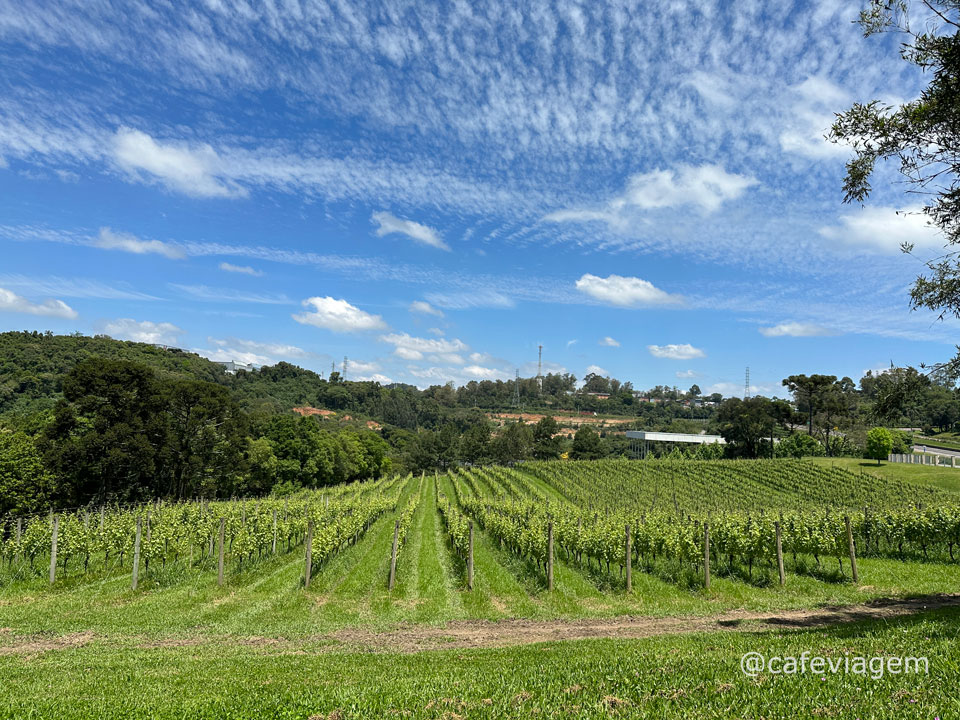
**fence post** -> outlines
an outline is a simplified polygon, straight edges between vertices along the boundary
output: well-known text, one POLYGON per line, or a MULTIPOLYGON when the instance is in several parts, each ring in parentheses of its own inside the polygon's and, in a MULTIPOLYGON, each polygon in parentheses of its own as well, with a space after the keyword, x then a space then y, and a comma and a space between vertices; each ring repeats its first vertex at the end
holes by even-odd
POLYGON ((778 567, 779 581, 781 586, 785 585, 785 575, 783 559, 781 526, 779 522, 775 522, 776 540, 777 565, 778 567))
POLYGON ((16 529, 16 546, 20 549, 22 534, 23 518, 17 518, 16 529))
POLYGON ((218 537, 218 586, 222 587, 224 580, 224 551, 225 529, 225 517, 221 517, 220 521, 218 537))
POLYGON ((392 590, 395 583, 396 565, 396 561, 398 545, 399 519, 396 519, 395 524, 391 555, 389 580, 388 585, 388 590, 392 590))
POLYGON ((131 589, 135 591, 138 585, 139 564, 141 543, 141 532, 142 518, 138 515, 136 524, 132 576, 131 589))
POLYGON ((312 569, 312 541, 314 526, 313 520, 308 521, 307 529, 305 555, 305 588, 309 587, 312 569))
POLYGON ((53 585, 56 578, 57 554, 59 515, 53 516, 51 543, 51 554, 49 574, 49 583, 53 585))
POLYGON ((851 524, 849 516, 845 516, 845 520, 846 530, 849 548, 850 561, 852 570, 852 575, 854 583, 858 583, 859 581, 856 561, 854 540, 852 533, 851 524))
POLYGON ((553 524, 551 520, 548 523, 547 562, 547 579, 548 591, 552 591, 554 586, 553 567, 553 524))
POLYGON ((468 590, 472 590, 474 582, 474 563, 473 552, 474 542, 473 521, 470 519, 468 526, 468 545, 467 568, 467 584, 468 590))
POLYGON ((276 555, 277 535, 277 510, 273 509, 272 517, 273 521, 273 529, 272 550, 272 554, 276 555))
POLYGON ((628 595, 632 592, 632 553, 631 530, 630 524, 628 522, 625 526, 625 563, 626 585, 626 591, 628 595))
POLYGON ((706 590, 710 590, 710 546, 709 523, 705 521, 704 526, 704 586, 706 590))

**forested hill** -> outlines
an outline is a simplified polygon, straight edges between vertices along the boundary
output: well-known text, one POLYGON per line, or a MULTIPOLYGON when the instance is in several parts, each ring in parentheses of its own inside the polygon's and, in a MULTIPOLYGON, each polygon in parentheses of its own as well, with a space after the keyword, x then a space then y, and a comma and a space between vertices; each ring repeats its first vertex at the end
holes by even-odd
POLYGON ((150 367, 162 377, 199 380, 224 385, 250 410, 267 405, 274 411, 283 411, 299 405, 346 407, 355 396, 364 394, 362 386, 370 383, 349 383, 351 389, 341 388, 329 392, 332 385, 315 373, 286 363, 280 363, 255 373, 240 373, 236 376, 227 373, 220 364, 181 349, 160 347, 151 344, 116 340, 106 336, 60 335, 36 332, 0 332, 0 415, 27 415, 52 408, 62 396, 63 378, 79 363, 92 357, 133 362, 150 367))
POLYGON ((192 353, 174 349, 166 349, 146 343, 119 341, 106 336, 60 335, 36 332, 0 332, 0 413, 28 413, 52 407, 61 396, 63 379, 77 364, 91 357, 131 361, 149 366, 160 373, 213 382, 226 383, 228 376, 222 366, 192 353))

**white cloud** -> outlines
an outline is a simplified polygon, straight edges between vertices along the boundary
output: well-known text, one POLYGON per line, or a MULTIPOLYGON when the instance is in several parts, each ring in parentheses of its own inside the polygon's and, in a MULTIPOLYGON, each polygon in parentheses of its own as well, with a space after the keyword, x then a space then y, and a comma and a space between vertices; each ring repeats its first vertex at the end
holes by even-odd
POLYGON ((681 165, 675 170, 658 170, 634 175, 629 178, 624 192, 599 209, 581 208, 564 209, 547 214, 543 219, 549 222, 580 222, 601 221, 616 225, 624 225, 627 219, 624 213, 691 206, 707 213, 716 212, 725 202, 737 199, 749 188, 759 183, 755 178, 728 172, 718 165, 705 164, 700 166, 681 165))
POLYGON ((219 265, 219 269, 226 272, 245 274, 256 277, 260 277, 264 274, 261 270, 257 270, 250 266, 241 266, 232 264, 228 262, 221 262, 219 265))
POLYGON ((77 317, 77 312, 61 300, 49 299, 41 303, 34 303, 4 288, 0 288, 0 312, 15 312, 43 316, 71 319, 77 317))
POLYGON ((677 371, 675 374, 676 378, 681 379, 690 379, 694 378, 699 377, 699 373, 692 370, 688 370, 684 371, 677 371))
POLYGON ((171 283, 170 286, 198 300, 212 302, 235 303, 239 302, 261 304, 276 305, 293 304, 292 300, 285 295, 279 295, 259 293, 249 293, 226 288, 218 288, 201 285, 184 285, 171 283))
POLYGON ((413 301, 409 307, 409 311, 415 313, 432 315, 443 318, 444 314, 440 309, 434 307, 427 302, 423 301, 413 301))
POLYGON ((658 358, 673 359, 688 359, 701 358, 705 357, 705 353, 700 349, 696 348, 689 344, 670 344, 662 346, 656 345, 647 345, 648 349, 651 355, 658 358))
POLYGON ((157 240, 143 240, 130 233, 112 231, 109 227, 102 227, 97 238, 93 242, 94 246, 102 249, 117 250, 137 254, 158 254, 171 259, 180 259, 185 257, 183 250, 175 245, 157 240))
POLYGON ((170 189, 195 197, 225 197, 242 196, 246 192, 237 186, 218 179, 216 175, 222 162, 213 148, 205 144, 192 148, 183 143, 160 143, 144 132, 122 126, 113 137, 113 158, 121 168, 136 176, 143 173, 170 189))
POLYGON ((123 287, 114 287, 97 281, 84 278, 70 278, 59 276, 33 277, 13 273, 0 275, 0 285, 14 288, 37 295, 60 295, 65 297, 147 301, 155 301, 159 298, 132 289, 124 283, 123 287))
POLYGON ((819 229, 820 235, 832 241, 837 241, 851 248, 880 253, 900 253, 900 245, 905 242, 915 244, 918 250, 932 250, 944 248, 945 239, 936 228, 930 225, 927 216, 921 212, 921 206, 913 206, 898 210, 888 207, 871 206, 840 216, 841 225, 837 226, 826 226, 819 229))
POLYGON ((271 343, 233 337, 222 339, 208 337, 207 342, 219 348, 215 352, 232 356, 218 359, 233 359, 260 365, 275 364, 278 358, 299 359, 310 357, 311 353, 297 346, 280 343, 271 343), (255 357, 256 359, 241 360, 242 357, 255 357))
POLYGON ((185 333, 182 329, 169 322, 136 321, 128 318, 122 318, 106 323, 103 328, 104 332, 114 338, 139 342, 166 345, 176 345, 179 337, 185 333))
POLYGON ((367 375, 359 375, 350 379, 363 382, 376 382, 382 385, 386 385, 390 384, 394 381, 389 377, 380 373, 374 373, 367 375))
POLYGON ((609 335, 600 340, 598 344, 602 346, 613 347, 620 347, 620 343, 609 335))
POLYGON ((439 362, 456 365, 462 365, 466 362, 460 354, 456 353, 439 353, 431 356, 430 360, 434 362, 439 362))
POLYGON ((785 151, 801 155, 814 160, 843 157, 851 153, 848 147, 827 141, 825 136, 834 122, 836 110, 850 105, 847 93, 828 79, 823 77, 812 76, 790 89, 794 99, 791 112, 787 115, 786 128, 779 136, 780 147, 785 151))
POLYGON ((693 205, 707 212, 714 212, 726 201, 739 198, 745 190, 757 184, 757 180, 751 177, 727 172, 720 166, 707 164, 697 167, 682 165, 677 171, 661 170, 635 175, 629 179, 625 194, 611 202, 611 209, 616 210, 630 206, 645 209, 668 208, 693 205))
POLYGON ((578 342, 578 339, 572 339, 567 341, 566 346, 568 348, 574 345, 578 342))
POLYGON ((358 373, 362 375, 370 375, 381 370, 381 366, 375 362, 368 362, 360 361, 350 358, 348 365, 348 372, 353 373, 358 373))
POLYGON ((435 304, 448 309, 497 308, 510 308, 514 306, 514 301, 508 296, 497 290, 486 288, 478 288, 468 292, 441 293, 437 292, 428 293, 427 297, 435 304))
POLYGON ((463 373, 471 378, 482 379, 492 379, 509 377, 509 373, 493 368, 489 368, 476 365, 470 365, 463 368, 463 373))
POLYGON ((586 368, 585 373, 587 375, 592 374, 607 377, 609 376, 609 372, 605 369, 599 366, 595 365, 590 365, 586 368))
POLYGON ((430 333, 438 337, 442 337, 445 336, 445 332, 441 329, 436 327, 432 327, 428 329, 430 333))
POLYGON ((786 322, 770 327, 763 327, 759 328, 759 332, 766 337, 780 337, 784 336, 797 337, 805 337, 828 336, 838 334, 833 330, 826 327, 810 323, 786 322))
MULTIPOLYGON (((426 353, 438 357, 456 357, 460 364, 464 361, 456 354, 468 350, 468 346, 458 339, 435 339, 415 337, 405 333, 392 333, 380 337, 380 340, 394 346, 394 354, 402 359, 414 361, 422 360, 426 353)), ((443 362, 452 362, 449 360, 439 360, 443 362)))
POLYGON ((609 304, 622 307, 654 306, 661 305, 674 305, 682 303, 682 297, 678 295, 673 295, 657 288, 650 282, 639 278, 613 275, 604 278, 587 273, 583 275, 576 283, 576 289, 596 299, 609 304))
POLYGON ((399 357, 406 360, 418 361, 423 359, 423 354, 421 351, 401 346, 397 346, 394 350, 394 354, 399 357))
POLYGON ((399 218, 387 212, 375 212, 371 218, 378 226, 375 231, 378 238, 389 234, 396 233, 405 235, 418 243, 439 249, 450 251, 450 247, 446 244, 434 229, 416 222, 399 218))
POLYGON ((345 300, 328 297, 313 297, 306 299, 302 303, 304 307, 313 308, 313 310, 292 316, 294 320, 300 323, 327 329, 336 332, 355 332, 359 331, 383 329, 387 326, 380 316, 367 313, 352 305, 345 300))

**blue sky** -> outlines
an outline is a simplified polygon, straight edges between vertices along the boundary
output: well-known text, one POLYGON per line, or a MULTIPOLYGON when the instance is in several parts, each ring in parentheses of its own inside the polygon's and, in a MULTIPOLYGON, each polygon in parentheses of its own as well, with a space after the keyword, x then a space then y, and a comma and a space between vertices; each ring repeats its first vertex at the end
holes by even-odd
POLYGON ((645 388, 660 383, 740 395, 747 364, 757 392, 784 394, 779 379, 803 371, 859 377, 867 370, 950 357, 958 324, 908 309, 909 282, 943 243, 915 210, 892 168, 881 168, 867 208, 840 204, 845 150, 822 140, 834 112, 875 96, 894 103, 915 97, 925 78, 897 58, 897 37, 862 38, 854 23, 856 3, 526 3, 443 3, 249 2, 133 3, 0 0, 0 320, 0 328, 92 333, 176 345, 211 357, 264 364, 285 360, 326 373, 349 355, 348 377, 428 384, 534 374, 539 343, 549 370, 611 374, 645 388), (918 259, 898 252, 903 240, 916 241, 918 259))

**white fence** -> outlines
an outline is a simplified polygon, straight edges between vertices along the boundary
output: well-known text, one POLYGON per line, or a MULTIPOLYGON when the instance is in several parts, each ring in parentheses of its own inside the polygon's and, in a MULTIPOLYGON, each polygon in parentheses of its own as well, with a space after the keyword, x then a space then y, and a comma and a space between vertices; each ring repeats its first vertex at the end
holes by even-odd
POLYGON ((888 456, 888 462, 897 463, 932 465, 957 468, 957 457, 953 456, 928 455, 918 454, 892 454, 888 456))

